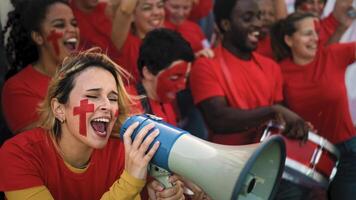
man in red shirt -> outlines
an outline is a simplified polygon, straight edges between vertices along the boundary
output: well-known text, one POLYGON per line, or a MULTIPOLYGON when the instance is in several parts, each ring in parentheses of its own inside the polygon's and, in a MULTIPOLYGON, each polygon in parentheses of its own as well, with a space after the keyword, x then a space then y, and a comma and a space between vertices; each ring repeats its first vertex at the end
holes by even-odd
POLYGON ((195 103, 202 112, 207 124, 212 131, 211 141, 224 144, 244 144, 258 142, 260 136, 256 130, 259 127, 269 120, 276 120, 285 124, 285 128, 284 133, 292 137, 300 139, 305 137, 308 127, 304 121, 297 115, 286 108, 278 104, 283 100, 282 93, 282 82, 281 73, 278 65, 273 61, 258 54, 253 53, 257 46, 258 40, 258 35, 261 28, 260 13, 257 5, 255 1, 245 0, 227 0, 223 1, 217 1, 214 7, 214 13, 216 18, 216 22, 224 36, 220 46, 215 49, 215 56, 213 59, 203 58, 197 61, 192 69, 190 83, 195 103))

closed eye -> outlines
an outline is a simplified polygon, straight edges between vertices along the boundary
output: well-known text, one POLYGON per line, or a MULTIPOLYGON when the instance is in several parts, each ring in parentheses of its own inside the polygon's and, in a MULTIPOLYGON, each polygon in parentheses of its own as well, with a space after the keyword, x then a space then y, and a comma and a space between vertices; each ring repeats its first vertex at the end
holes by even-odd
POLYGON ((91 95, 86 95, 87 98, 95 99, 99 97, 91 95))
POLYGON ((116 98, 109 98, 109 100, 113 102, 117 102, 119 100, 116 98))

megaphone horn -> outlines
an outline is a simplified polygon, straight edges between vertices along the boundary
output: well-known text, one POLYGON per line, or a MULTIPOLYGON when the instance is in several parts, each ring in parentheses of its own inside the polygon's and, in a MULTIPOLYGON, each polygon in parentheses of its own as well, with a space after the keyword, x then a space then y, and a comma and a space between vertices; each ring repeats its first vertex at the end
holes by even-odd
POLYGON ((160 141, 160 145, 156 153, 152 159, 151 163, 169 171, 180 175, 200 186, 212 199, 219 200, 225 200, 272 199, 276 190, 283 171, 286 157, 284 140, 279 136, 274 136, 270 137, 262 143, 238 146, 222 145, 209 142, 196 137, 183 130, 168 124, 154 116, 145 114, 132 116, 127 119, 122 126, 120 132, 121 138, 129 126, 137 121, 141 124, 135 130, 132 135, 133 140, 139 131, 146 125, 150 123, 154 123, 156 128, 160 129, 160 133, 155 139, 152 144, 156 141, 160 141))

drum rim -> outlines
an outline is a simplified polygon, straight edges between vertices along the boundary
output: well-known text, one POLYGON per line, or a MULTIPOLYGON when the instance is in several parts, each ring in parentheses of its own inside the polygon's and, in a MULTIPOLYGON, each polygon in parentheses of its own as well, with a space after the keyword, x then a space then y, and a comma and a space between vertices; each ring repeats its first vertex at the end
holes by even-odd
POLYGON ((340 158, 340 153, 336 146, 323 137, 317 134, 310 131, 309 131, 308 135, 308 139, 316 144, 317 144, 325 149, 331 153, 336 156, 337 160, 340 158))
MULTIPOLYGON (((315 169, 314 170, 311 168, 307 167, 303 164, 299 162, 294 160, 287 157, 286 160, 285 164, 285 168, 289 168, 298 172, 312 179, 322 186, 323 187, 327 187, 329 183, 329 178, 328 178, 320 173, 315 169)), ((298 182, 294 178, 287 178, 285 173, 287 172, 284 169, 283 178, 296 183, 298 184, 298 182)), ((290 176, 292 175, 287 175, 290 176)))

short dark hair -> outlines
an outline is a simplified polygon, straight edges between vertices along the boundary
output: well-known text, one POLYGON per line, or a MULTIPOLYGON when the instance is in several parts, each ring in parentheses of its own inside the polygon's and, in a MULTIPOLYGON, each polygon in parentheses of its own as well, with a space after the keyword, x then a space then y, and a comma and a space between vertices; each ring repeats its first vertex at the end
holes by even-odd
POLYGON ((145 65, 152 74, 156 75, 162 70, 170 66, 171 63, 177 60, 183 60, 189 62, 194 61, 194 53, 189 43, 177 32, 167 29, 163 28, 159 28, 151 31, 147 34, 143 40, 142 44, 139 51, 139 55, 137 63, 138 68, 142 77, 142 70, 145 65))
POLYGON ((275 58, 279 61, 292 56, 292 53, 290 48, 286 43, 284 39, 285 35, 291 36, 297 31, 296 24, 299 21, 304 19, 305 18, 310 17, 314 17, 316 16, 311 13, 303 12, 296 12, 287 16, 287 18, 278 21, 272 26, 271 31, 271 42, 273 51, 275 58))
POLYGON ((221 26, 221 21, 224 20, 230 20, 232 12, 238 0, 216 0, 214 4, 214 9, 213 7, 215 22, 216 24, 219 28, 222 33, 224 33, 225 32, 223 28, 221 26))

